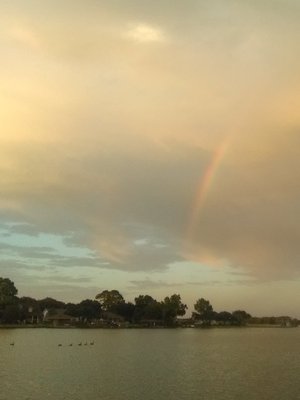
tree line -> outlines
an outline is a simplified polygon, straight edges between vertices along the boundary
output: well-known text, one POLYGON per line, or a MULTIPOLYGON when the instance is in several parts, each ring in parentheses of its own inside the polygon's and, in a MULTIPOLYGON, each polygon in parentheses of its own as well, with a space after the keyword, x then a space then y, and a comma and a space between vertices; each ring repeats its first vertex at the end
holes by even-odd
MULTIPOLYGON (((7 278, 0 278, 0 323, 19 323, 23 321, 30 321, 31 316, 42 314, 44 310, 52 311, 57 309, 64 310, 64 313, 75 318, 83 323, 90 323, 91 321, 108 318, 108 316, 115 315, 132 324, 145 324, 152 322, 157 325, 172 326, 176 323, 178 317, 183 317, 186 313, 187 305, 182 302, 180 294, 173 294, 164 298, 161 302, 148 295, 138 295, 133 302, 127 302, 118 290, 105 290, 95 296, 95 299, 87 299, 77 303, 66 303, 49 297, 39 300, 29 297, 17 297, 18 291, 13 282, 7 278)), ((208 299, 199 298, 194 305, 194 309, 190 323, 201 326, 209 326, 216 322, 220 325, 244 325, 252 316, 245 311, 238 310, 231 313, 227 311, 215 312, 208 299)))

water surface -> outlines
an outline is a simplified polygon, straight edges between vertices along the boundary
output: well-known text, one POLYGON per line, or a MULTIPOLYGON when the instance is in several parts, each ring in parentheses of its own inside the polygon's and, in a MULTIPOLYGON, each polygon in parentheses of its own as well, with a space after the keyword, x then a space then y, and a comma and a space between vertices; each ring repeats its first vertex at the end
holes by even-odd
POLYGON ((202 330, 198 329, 115 330, 43 329, 28 329, 0 330, 0 400, 40 400, 44 399, 67 400, 192 400, 196 399, 215 400, 237 399, 242 400, 284 400, 300 400, 300 329, 260 328, 202 330), (94 339, 94 345, 89 345, 94 339), (15 345, 9 346, 12 341, 15 345))

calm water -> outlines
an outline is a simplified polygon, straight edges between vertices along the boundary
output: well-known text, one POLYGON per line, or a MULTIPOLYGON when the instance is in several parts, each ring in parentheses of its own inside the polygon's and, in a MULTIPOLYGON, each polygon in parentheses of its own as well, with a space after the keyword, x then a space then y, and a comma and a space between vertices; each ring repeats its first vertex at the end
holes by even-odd
POLYGON ((0 400, 11 400, 28 399, 79 400, 166 400, 170 399, 187 400, 251 399, 260 400, 293 400, 300 399, 300 328, 290 329, 275 329, 251 328, 247 329, 223 329, 201 330, 194 329, 170 330, 50 330, 37 329, 0 330, 0 400), (94 346, 84 346, 85 341, 95 341, 94 346), (16 342, 14 347, 9 345, 12 341, 16 342), (77 345, 83 341, 82 347, 77 345), (60 342, 63 346, 57 347, 60 342))

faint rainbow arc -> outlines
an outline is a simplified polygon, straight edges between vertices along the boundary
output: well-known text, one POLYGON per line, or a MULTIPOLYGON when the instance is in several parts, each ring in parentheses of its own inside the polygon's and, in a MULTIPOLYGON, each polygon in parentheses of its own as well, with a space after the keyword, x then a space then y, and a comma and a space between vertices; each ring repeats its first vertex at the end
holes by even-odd
POLYGON ((231 139, 231 135, 225 138, 217 148, 214 152, 209 163, 206 168, 198 183, 197 188, 196 194, 193 201, 192 210, 189 217, 188 222, 186 233, 185 242, 187 247, 194 239, 196 230, 199 222, 200 216, 210 190, 213 184, 214 179, 228 149, 231 139))

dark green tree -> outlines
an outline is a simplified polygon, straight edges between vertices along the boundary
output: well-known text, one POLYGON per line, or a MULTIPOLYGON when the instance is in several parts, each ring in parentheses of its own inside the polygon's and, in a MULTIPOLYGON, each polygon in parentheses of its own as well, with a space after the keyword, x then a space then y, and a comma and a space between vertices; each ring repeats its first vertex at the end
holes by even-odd
POLYGON ((118 290, 105 290, 100 293, 96 295, 96 298, 99 302, 103 311, 104 310, 105 311, 116 312, 116 306, 118 306, 123 303, 125 303, 125 301, 123 297, 119 292, 118 290))
POLYGON ((234 319, 231 313, 226 311, 222 311, 218 313, 216 311, 215 315, 215 319, 220 322, 220 323, 224 325, 228 324, 232 324, 234 320, 234 319))
POLYGON ((67 303, 66 306, 65 310, 65 314, 75 317, 80 317, 80 309, 79 304, 69 303, 67 303))
POLYGON ((126 320, 124 321, 132 322, 134 319, 135 308, 136 308, 134 304, 130 302, 123 302, 125 303, 120 303, 115 306, 114 308, 114 312, 119 315, 123 317, 126 320))
POLYGON ((99 319, 101 315, 101 306, 99 302, 95 300, 86 299, 77 304, 68 303, 66 306, 66 311, 64 312, 68 315, 70 315, 78 318, 82 321, 88 322, 94 319, 99 319))
POLYGON ((101 306, 99 302, 98 301, 86 299, 79 303, 79 309, 80 317, 85 320, 90 321, 93 319, 97 319, 100 318, 101 310, 101 306))
POLYGON ((41 308, 39 303, 36 299, 29 297, 23 297, 19 298, 18 303, 21 314, 20 318, 22 321, 27 320, 31 318, 32 322, 37 319, 42 318, 42 313, 41 308))
POLYGON ((10 324, 17 323, 20 321, 21 317, 21 312, 20 307, 16 304, 8 304, 10 305, 6 305, 2 315, 2 322, 10 324))
POLYGON ((66 305, 64 302, 48 297, 40 300, 38 300, 41 310, 42 310, 49 309, 47 310, 56 309, 63 309, 67 306, 66 305))
POLYGON ((10 279, 6 278, 1 278, 0 276, 0 307, 3 306, 1 307, 15 303, 17 299, 16 297, 18 292, 14 284, 10 279))
POLYGON ((163 317, 166 324, 173 324, 177 316, 181 316, 185 315, 187 307, 187 305, 182 303, 180 294, 173 294, 172 296, 168 297, 166 297, 162 303, 163 309, 163 317))
MULTIPOLYGON (((0 319, 4 322, 15 322, 13 317, 11 317, 12 314, 16 314, 10 307, 15 306, 17 302, 17 294, 18 292, 14 284, 10 279, 6 278, 1 278, 0 276, 0 319)), ((16 317, 18 320, 17 316, 16 317)))
POLYGON ((152 296, 148 295, 139 295, 139 296, 135 298, 135 303, 136 307, 143 309, 152 304, 156 302, 156 301, 152 296))
POLYGON ((205 325, 210 325, 213 318, 214 314, 213 308, 209 301, 203 298, 199 298, 201 299, 198 299, 194 306, 195 311, 197 312, 193 313, 194 318, 200 320, 205 325))
POLYGON ((162 303, 160 303, 149 295, 139 295, 139 296, 135 298, 135 303, 134 322, 138 322, 142 320, 161 320, 163 316, 163 308, 162 303))
POLYGON ((232 313, 233 318, 239 326, 240 325, 245 325, 247 322, 251 317, 251 315, 245 311, 243 310, 237 310, 232 313))

